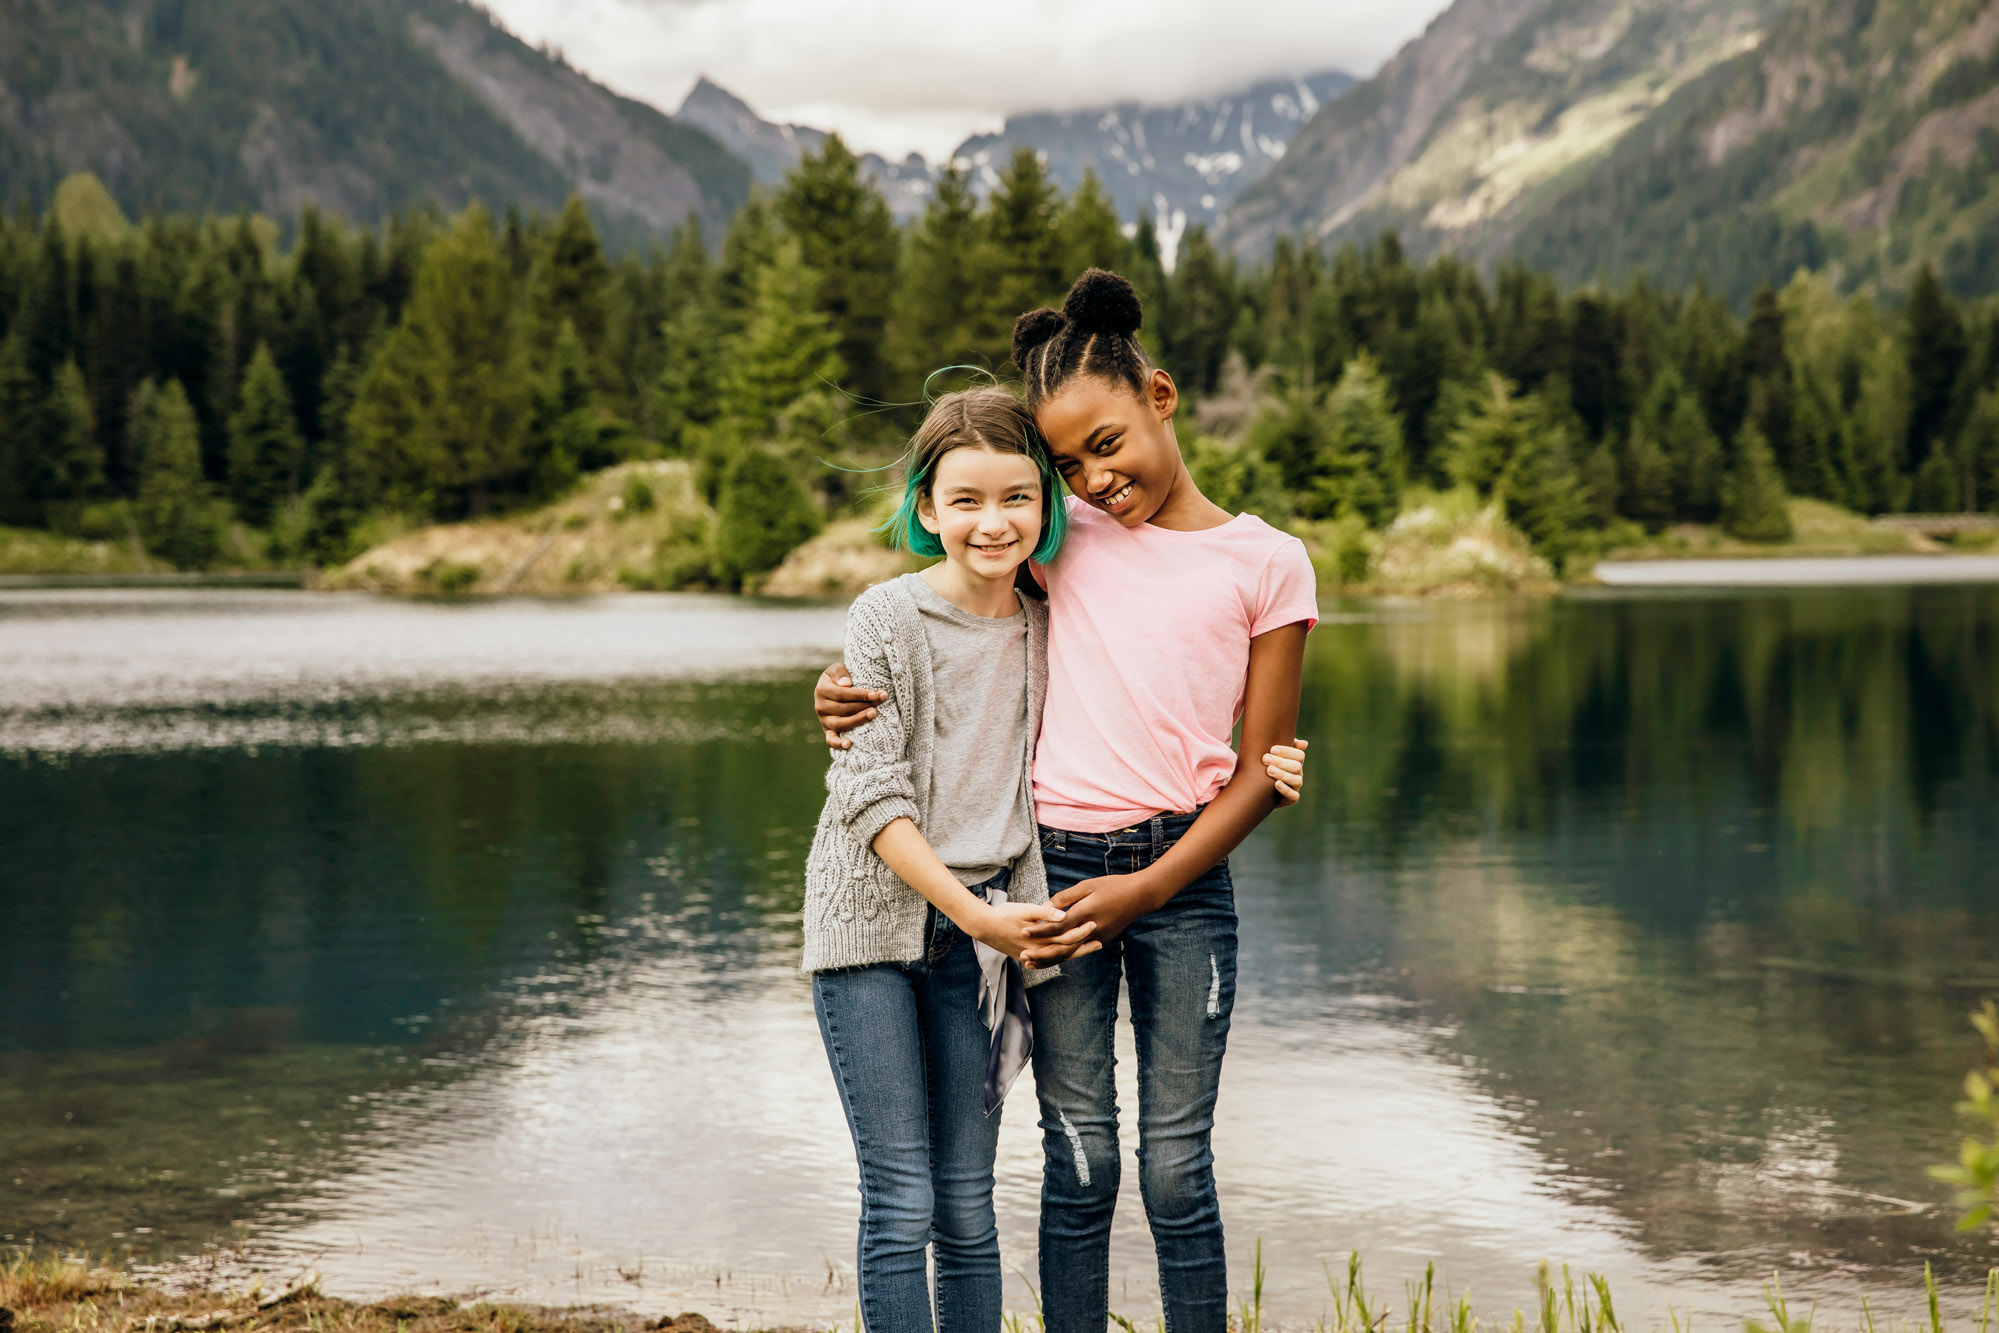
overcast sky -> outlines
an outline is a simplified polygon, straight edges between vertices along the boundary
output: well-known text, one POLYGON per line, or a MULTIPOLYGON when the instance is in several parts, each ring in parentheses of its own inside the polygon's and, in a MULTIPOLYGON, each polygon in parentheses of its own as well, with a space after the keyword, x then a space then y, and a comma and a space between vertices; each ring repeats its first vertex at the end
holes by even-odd
POLYGON ((940 159, 970 133, 996 128, 1008 111, 1072 108, 1125 99, 1164 101, 1220 92, 1266 76, 1335 68, 1366 75, 1445 7, 1448 0, 991 0, 973 5, 949 0, 485 0, 517 35, 560 47, 572 62, 615 89, 671 111, 703 72, 750 103, 765 118, 841 130, 856 146, 899 157, 912 149, 940 159))

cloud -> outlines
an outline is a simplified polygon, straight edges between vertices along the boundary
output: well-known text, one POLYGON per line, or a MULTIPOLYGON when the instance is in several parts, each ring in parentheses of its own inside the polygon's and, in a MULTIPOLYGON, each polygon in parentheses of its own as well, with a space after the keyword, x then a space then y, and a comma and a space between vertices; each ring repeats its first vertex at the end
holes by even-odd
POLYGON ((1220 92, 1266 76, 1333 68, 1368 73, 1442 9, 1446 0, 1244 0, 1230 5, 1209 0, 1015 0, 1005 5, 942 3, 935 0, 486 0, 516 34, 560 47, 572 62, 622 92, 671 110, 702 73, 740 95, 766 117, 840 129, 860 146, 899 155, 913 148, 940 158, 968 133, 996 127, 1009 111, 1074 108, 1121 100, 1168 101, 1220 92))

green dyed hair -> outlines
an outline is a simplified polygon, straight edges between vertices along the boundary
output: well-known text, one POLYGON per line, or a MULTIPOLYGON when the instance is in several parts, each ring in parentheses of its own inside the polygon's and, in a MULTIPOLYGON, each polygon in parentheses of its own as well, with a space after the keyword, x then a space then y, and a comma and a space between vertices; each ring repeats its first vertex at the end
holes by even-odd
POLYGON ((1042 486, 1042 532, 1031 558, 1036 563, 1049 564, 1059 552, 1066 533, 1065 485, 1054 469, 1051 453, 1029 410, 1013 395, 995 387, 954 392, 938 399, 913 437, 906 465, 905 491, 896 510, 878 531, 887 532, 896 545, 928 559, 944 555, 940 540, 920 523, 919 500, 931 491, 939 461, 953 449, 979 447, 1025 456, 1035 464, 1042 486))

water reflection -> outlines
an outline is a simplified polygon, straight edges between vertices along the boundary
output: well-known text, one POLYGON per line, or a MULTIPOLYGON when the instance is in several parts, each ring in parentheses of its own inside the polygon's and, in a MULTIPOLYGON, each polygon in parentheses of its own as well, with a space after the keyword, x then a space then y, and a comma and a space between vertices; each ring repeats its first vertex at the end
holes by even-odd
MULTIPOLYGON (((819 801, 823 753, 799 711, 810 669, 838 639, 838 612, 666 598, 460 607, 305 596, 0 599, 0 921, 12 973, 0 1030, 0 1231, 161 1259, 228 1242, 253 1262, 312 1258, 352 1290, 416 1284, 831 1319, 851 1310, 852 1162, 795 962, 801 857, 819 801)), ((1961 1287, 1992 1247, 1954 1236, 1921 1169, 1955 1141, 1949 1101, 1972 1052, 1962 1014, 1999 980, 1999 593, 1935 589, 1461 606, 1331 605, 1309 654, 1304 729, 1316 740, 1309 798, 1244 850, 1237 875, 1248 960, 1216 1141, 1234 1249, 1264 1237, 1284 1315, 1318 1312, 1320 1260, 1360 1246, 1387 1288, 1430 1256, 1486 1303, 1524 1301, 1543 1256, 1611 1272, 1627 1309, 1656 1311, 1665 1295, 1715 1314, 1742 1313, 1767 1269, 1847 1304, 1860 1283, 1906 1284, 1923 1257, 1961 1287)), ((1038 1146, 1024 1089, 1003 1128, 1000 1203, 1008 1259, 1031 1271, 1038 1146)), ((1118 1309, 1148 1315, 1150 1251, 1135 1197, 1120 1211, 1118 1309)))

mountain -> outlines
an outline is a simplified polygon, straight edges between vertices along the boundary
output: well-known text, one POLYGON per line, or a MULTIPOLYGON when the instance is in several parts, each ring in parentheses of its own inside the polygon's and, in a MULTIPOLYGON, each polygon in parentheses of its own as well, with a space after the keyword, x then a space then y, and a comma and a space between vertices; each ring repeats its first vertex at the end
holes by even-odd
POLYGON ((558 59, 518 41, 460 0, 10 0, 0 7, 0 200, 41 206, 71 172, 95 171, 127 211, 259 211, 288 222, 308 203, 365 221, 431 199, 450 209, 473 197, 551 212, 574 190, 587 198, 611 235, 629 239, 668 233, 691 215, 719 228, 747 196, 750 170, 710 136, 600 86, 558 59))
MULTIPOLYGON (((806 153, 816 152, 828 137, 828 132, 804 125, 772 123, 761 118, 746 102, 704 77, 699 79, 674 116, 677 122, 703 130, 747 163, 758 185, 774 188, 806 153)), ((936 174, 920 155, 912 153, 899 164, 874 153, 861 154, 862 171, 883 194, 897 220, 907 220, 921 212, 932 191, 936 174)))
POLYGON ((1781 18, 1760 48, 1701 79, 1604 159, 1522 216, 1515 252, 1571 281, 1613 279, 1642 270, 1671 285, 1703 278, 1738 300, 1764 281, 1781 284, 1800 266, 1830 269, 1848 289, 1869 283, 1903 290, 1920 263, 1934 262, 1946 284, 1966 296, 1999 292, 1999 0, 1806 0, 1781 18))
POLYGON ((1320 111, 1296 136, 1282 160, 1243 193, 1226 217, 1225 238, 1238 251, 1262 252, 1281 234, 1338 242, 1397 228, 1413 251, 1490 248, 1534 202, 1610 152, 1669 100, 1708 71, 1756 47, 1784 0, 1458 0, 1366 82, 1320 111))
POLYGON ((1044 154, 1052 177, 1072 191, 1092 169, 1102 181, 1123 217, 1154 216, 1163 236, 1174 237, 1188 224, 1212 225, 1244 187, 1284 157, 1299 128, 1355 83, 1351 75, 1325 71, 1295 79, 1272 79, 1220 97, 1154 105, 1127 102, 1070 112, 1042 112, 1009 117, 1000 132, 966 139, 953 156, 971 165, 981 185, 989 189, 1017 146, 1031 146, 1044 154))
POLYGON ((1764 282, 1780 285, 1799 268, 1827 269, 1848 289, 1868 282, 1901 290, 1923 262, 1935 262, 1947 284, 1965 296, 1999 291, 1999 0, 1458 0, 1374 77, 1324 109, 1295 137, 1287 154, 1228 210, 1222 236, 1236 251, 1257 255, 1283 234, 1336 244, 1395 230, 1416 255, 1451 249, 1481 262, 1517 257, 1574 284, 1644 275, 1672 288, 1703 281, 1738 304, 1764 282))
MULTIPOLYGON (((1051 175, 1066 191, 1075 189, 1090 169, 1100 176, 1123 218, 1155 217, 1167 251, 1188 224, 1213 224, 1242 187, 1283 156, 1294 133, 1320 108, 1355 82, 1349 74, 1328 71, 1296 79, 1273 79, 1224 96, 1159 105, 1128 102, 1069 112, 1036 112, 1009 117, 1000 132, 967 138, 952 156, 973 172, 975 190, 983 192, 997 184, 999 173, 1016 148, 1028 145, 1043 154, 1051 175)), ((699 127, 748 162, 759 184, 775 186, 803 154, 817 150, 827 133, 809 126, 768 122, 738 97, 703 77, 675 115, 681 122, 699 127)), ((862 156, 863 169, 883 193, 897 219, 908 220, 922 211, 932 192, 938 170, 914 153, 898 164, 871 153, 862 156)))

